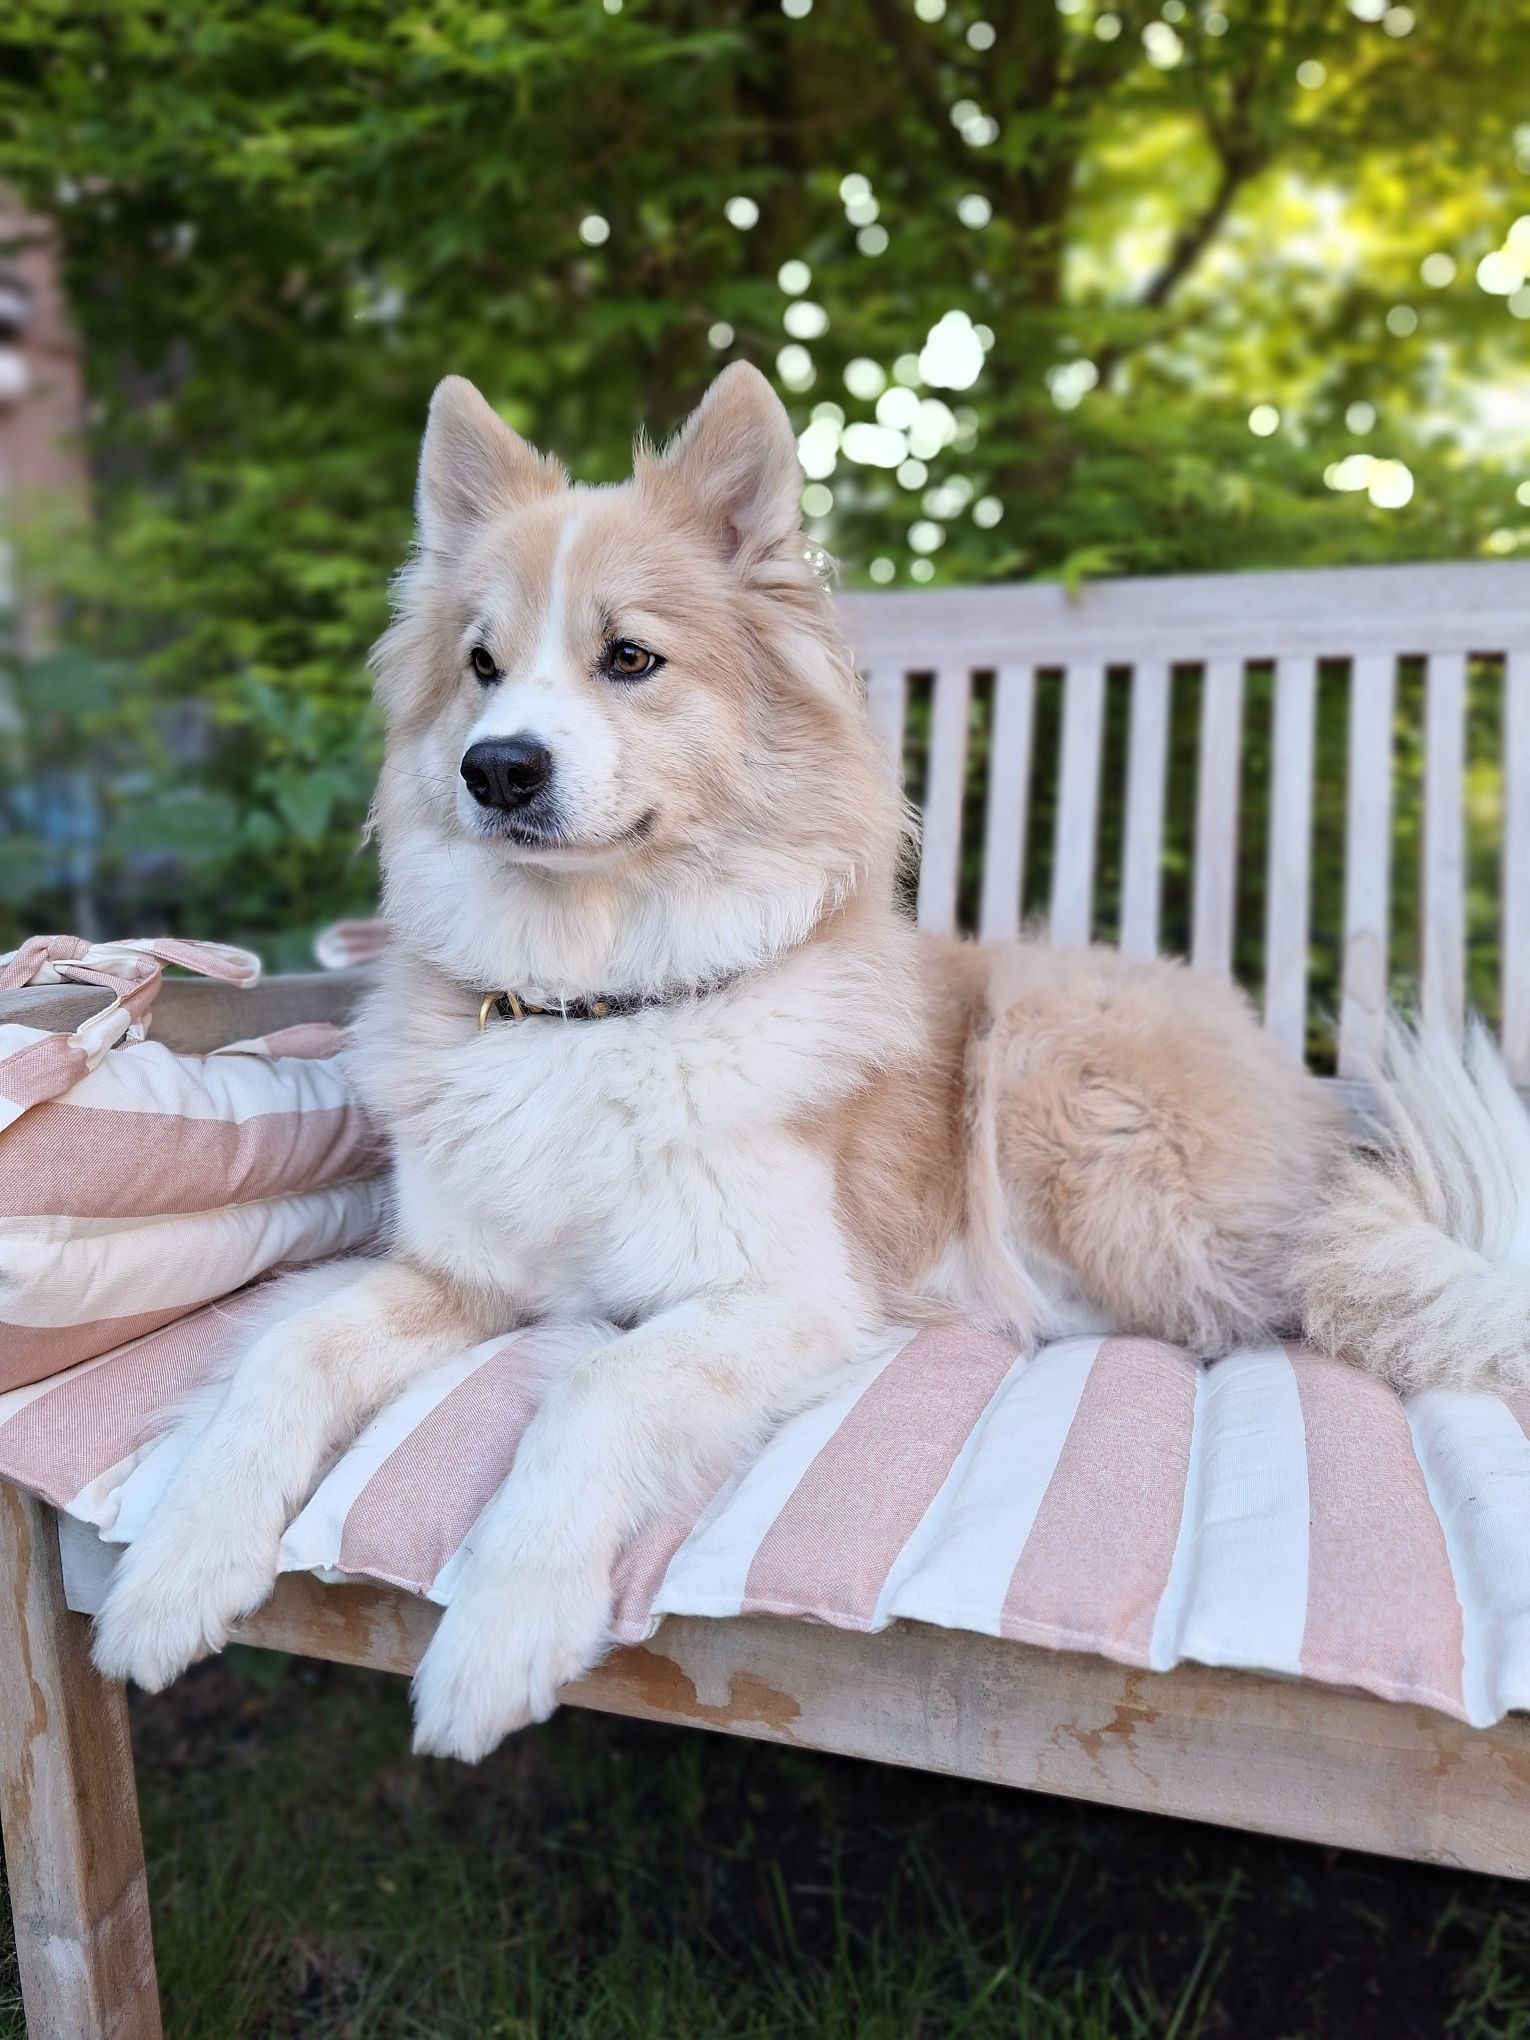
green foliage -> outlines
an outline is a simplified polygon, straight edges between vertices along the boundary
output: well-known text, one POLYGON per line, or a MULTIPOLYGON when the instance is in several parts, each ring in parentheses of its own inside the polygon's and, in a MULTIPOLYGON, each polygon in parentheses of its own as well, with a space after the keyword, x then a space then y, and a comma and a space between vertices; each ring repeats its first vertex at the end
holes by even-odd
POLYGON ((318 921, 367 906, 375 876, 358 843, 376 752, 363 662, 408 534, 412 463, 429 388, 448 369, 471 375, 506 415, 595 481, 623 473, 635 424, 668 431, 724 359, 743 354, 775 373, 802 428, 822 401, 870 423, 876 400, 846 391, 845 367, 869 359, 888 376, 955 310, 992 336, 970 386, 924 388, 948 413, 920 483, 840 457, 814 530, 859 580, 875 559, 944 582, 1466 555, 1516 542, 1515 480, 1477 394, 1507 378, 1528 329, 1472 276, 1527 203, 1521 78, 1530 73, 1530 17, 1485 1, 1425 10, 1402 36, 1329 0, 1255 0, 1217 12, 1115 4, 1116 37, 1093 1, 995 0, 973 47, 974 0, 928 23, 904 0, 824 0, 800 21, 769 0, 632 0, 612 15, 591 0, 394 6, 378 0, 121 0, 110 8, 14 0, 0 19, 0 179, 55 221, 88 371, 95 508, 88 544, 36 546, 24 565, 61 597, 67 652, 18 677, 26 728, 1 805, 0 922, 100 920, 259 937, 277 961, 297 958, 318 921), (1417 489, 1402 510, 1324 485, 1324 468, 1357 451, 1407 462, 1417 489), (79 840, 45 842, 37 789, 84 772, 79 840), (790 344, 778 268, 805 261, 826 330, 790 344), (844 178, 865 177, 880 217, 848 218, 844 178), (1459 269, 1444 288, 1421 282, 1422 258, 1446 251, 1459 269), (1269 438, 1248 430, 1254 403, 1281 413, 1269 438), (759 208, 752 228, 729 223, 731 198, 759 208), (1362 400, 1379 414, 1369 434, 1345 421, 1362 400))

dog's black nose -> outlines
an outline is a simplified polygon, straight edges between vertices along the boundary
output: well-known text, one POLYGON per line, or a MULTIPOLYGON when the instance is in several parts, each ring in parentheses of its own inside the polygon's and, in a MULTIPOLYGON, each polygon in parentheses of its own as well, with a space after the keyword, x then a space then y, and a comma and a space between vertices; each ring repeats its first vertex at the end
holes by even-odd
POLYGON ((548 748, 532 737, 484 739, 471 745, 461 761, 460 772, 468 791, 481 806, 505 810, 519 809, 530 803, 551 779, 554 761, 548 748))

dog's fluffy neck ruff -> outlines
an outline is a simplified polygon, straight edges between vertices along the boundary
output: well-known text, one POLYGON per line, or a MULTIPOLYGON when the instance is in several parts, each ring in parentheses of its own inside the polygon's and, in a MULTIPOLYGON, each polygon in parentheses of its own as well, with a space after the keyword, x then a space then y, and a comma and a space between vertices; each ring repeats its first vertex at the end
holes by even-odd
POLYGON ((820 928, 852 904, 868 909, 882 885, 865 886, 866 873, 805 865, 800 855, 752 842, 746 856, 716 860, 702 852, 656 871, 646 859, 629 871, 554 874, 504 863, 490 849, 411 833, 405 854, 390 856, 385 908, 398 943, 452 982, 479 993, 509 988, 540 1006, 608 998, 655 1000, 719 986, 764 971, 808 942, 820 928))

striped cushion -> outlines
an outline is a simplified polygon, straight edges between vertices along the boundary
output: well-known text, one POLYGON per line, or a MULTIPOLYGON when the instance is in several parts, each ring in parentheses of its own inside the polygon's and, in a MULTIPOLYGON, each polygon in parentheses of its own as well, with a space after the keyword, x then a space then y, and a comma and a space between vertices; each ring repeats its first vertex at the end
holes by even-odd
MULTIPOLYGON (((1530 1700, 1530 1404, 1435 1389, 1405 1404, 1378 1382, 1306 1351, 1249 1351, 1204 1370, 1179 1350, 1133 1338, 1064 1340, 1026 1363, 1006 1341, 958 1325, 896 1336, 849 1389, 786 1426, 745 1473, 725 1484, 696 1519, 654 1523, 623 1556, 615 1586, 618 1636, 645 1639, 664 1615, 778 1614, 863 1631, 903 1618, 1165 1670, 1183 1658, 1355 1686, 1484 1725, 1530 1700)), ((374 1423, 330 1471, 283 1541, 283 1568, 389 1583, 448 1603, 475 1517, 508 1471, 529 1415, 526 1339, 594 1343, 594 1329, 576 1324, 492 1340, 437 1369, 374 1423)), ((152 1416, 213 1366, 242 1304, 234 1298, 48 1383, 0 1396, 0 1471, 123 1543, 148 1516, 167 1476, 162 1451, 139 1445, 152 1416)))
MULTIPOLYGON (((277 1263, 301 1263, 356 1247, 375 1229, 381 1213, 380 1148, 346 1082, 343 1033, 333 1027, 307 1025, 201 1056, 176 1054, 152 1040, 124 1041, 56 1096, 46 1085, 0 1131, 0 1391, 39 1380, 167 1323, 240 1286, 277 1263)), ((69 1046, 66 1037, 21 1025, 0 1025, 0 1059, 12 1075, 69 1046)))

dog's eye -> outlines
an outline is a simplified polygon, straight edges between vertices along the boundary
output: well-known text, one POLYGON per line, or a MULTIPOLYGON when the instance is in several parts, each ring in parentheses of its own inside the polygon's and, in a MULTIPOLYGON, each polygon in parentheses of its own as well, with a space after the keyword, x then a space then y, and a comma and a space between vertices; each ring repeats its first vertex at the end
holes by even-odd
POLYGON ((635 642, 626 640, 613 643, 608 652, 608 665, 613 674, 627 679, 641 677, 656 671, 663 662, 658 656, 635 642))
POLYGON ((470 654, 470 664, 473 672, 480 681, 485 683, 498 679, 501 674, 492 654, 484 646, 475 646, 470 654))

